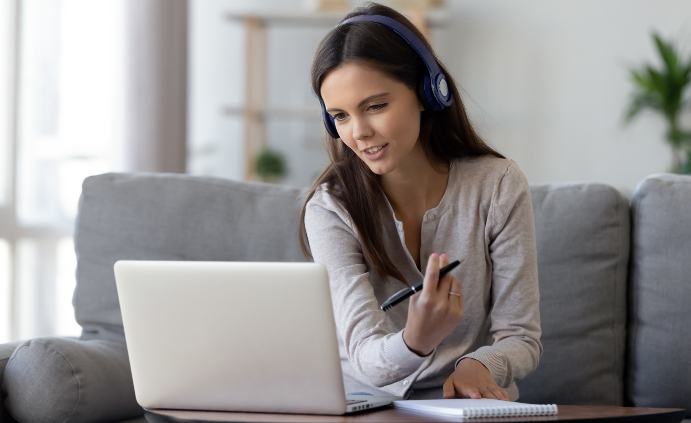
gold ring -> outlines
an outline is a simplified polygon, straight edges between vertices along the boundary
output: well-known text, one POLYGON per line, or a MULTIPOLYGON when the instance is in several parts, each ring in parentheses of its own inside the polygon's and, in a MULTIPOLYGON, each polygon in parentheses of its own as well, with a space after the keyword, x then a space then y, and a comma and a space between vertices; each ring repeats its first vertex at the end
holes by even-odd
POLYGON ((461 297, 459 296, 463 296, 461 294, 453 292, 451 292, 450 290, 449 295, 455 295, 461 297))

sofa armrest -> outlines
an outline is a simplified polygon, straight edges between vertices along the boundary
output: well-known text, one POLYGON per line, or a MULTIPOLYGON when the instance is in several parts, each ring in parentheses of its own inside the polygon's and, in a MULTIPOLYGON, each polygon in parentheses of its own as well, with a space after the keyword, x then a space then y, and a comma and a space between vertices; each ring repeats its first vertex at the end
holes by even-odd
POLYGON ((117 421, 142 416, 143 410, 136 402, 127 351, 125 343, 100 340, 83 340, 53 337, 45 337, 23 342, 13 352, 6 365, 1 389, 6 393, 5 405, 10 414, 23 423, 39 422, 43 423, 56 422, 72 423, 117 421))
MULTIPOLYGON (((22 342, 16 342, 12 343, 0 344, 0 385, 3 378, 5 368, 12 354, 15 350, 22 342)), ((5 406, 5 396, 4 392, 0 391, 0 422, 12 423, 16 422, 9 414, 5 406)))

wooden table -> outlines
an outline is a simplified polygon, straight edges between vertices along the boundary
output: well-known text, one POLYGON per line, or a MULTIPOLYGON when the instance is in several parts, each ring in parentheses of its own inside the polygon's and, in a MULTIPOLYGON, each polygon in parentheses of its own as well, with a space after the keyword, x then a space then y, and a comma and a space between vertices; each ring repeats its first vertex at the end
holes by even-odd
POLYGON ((479 418, 469 419, 418 412, 389 407, 342 416, 285 414, 276 414, 166 410, 146 411, 145 418, 152 423, 191 422, 321 422, 327 423, 348 422, 448 422, 470 421, 480 423, 499 422, 533 422, 562 421, 591 423, 595 422, 618 423, 677 423, 683 420, 685 413, 684 409, 619 407, 605 406, 582 406, 564 405, 558 407, 558 415, 552 416, 508 418, 479 418))

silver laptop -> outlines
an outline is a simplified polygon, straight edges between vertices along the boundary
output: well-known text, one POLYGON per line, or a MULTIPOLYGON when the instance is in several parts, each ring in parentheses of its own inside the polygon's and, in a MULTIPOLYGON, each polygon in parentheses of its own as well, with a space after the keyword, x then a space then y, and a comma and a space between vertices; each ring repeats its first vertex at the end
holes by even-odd
POLYGON ((113 265, 137 402, 146 409, 153 411, 157 409, 317 414, 343 414, 387 405, 401 397, 345 396, 327 273, 323 265, 311 263, 133 261, 118 261, 113 265))

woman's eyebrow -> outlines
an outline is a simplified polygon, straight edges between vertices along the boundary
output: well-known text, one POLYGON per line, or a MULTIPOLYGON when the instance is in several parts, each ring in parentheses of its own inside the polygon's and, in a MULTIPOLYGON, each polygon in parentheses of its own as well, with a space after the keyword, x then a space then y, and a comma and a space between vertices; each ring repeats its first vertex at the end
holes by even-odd
MULTIPOLYGON (((367 102, 377 98, 385 96, 389 94, 387 91, 386 93, 382 93, 373 95, 366 98, 359 103, 357 107, 360 107, 367 102)), ((338 111, 343 111, 343 110, 335 108, 330 108, 326 110, 329 114, 330 113, 338 111)))

